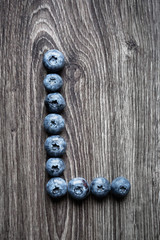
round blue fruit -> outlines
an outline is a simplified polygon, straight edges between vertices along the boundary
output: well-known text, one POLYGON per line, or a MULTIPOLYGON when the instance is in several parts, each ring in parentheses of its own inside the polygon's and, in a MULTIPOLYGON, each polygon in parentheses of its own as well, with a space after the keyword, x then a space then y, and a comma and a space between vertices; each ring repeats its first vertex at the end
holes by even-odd
POLYGON ((58 135, 53 135, 55 136, 51 136, 46 139, 45 144, 45 148, 48 155, 52 157, 61 157, 66 151, 66 145, 67 147, 66 141, 62 137, 58 135))
POLYGON ((52 113, 58 113, 62 112, 66 105, 65 101, 63 97, 60 93, 51 93, 47 95, 45 99, 45 104, 48 111, 52 113))
POLYGON ((47 70, 51 72, 57 72, 63 69, 64 65, 65 65, 65 61, 64 56, 61 52, 55 49, 54 49, 47 51, 44 55, 43 59, 43 63, 47 70))
POLYGON ((131 186, 129 181, 126 178, 122 177, 118 177, 112 181, 111 186, 111 191, 114 196, 119 198, 123 198, 124 197, 129 193, 130 189, 131 186))
POLYGON ((100 177, 93 179, 92 183, 91 181, 90 189, 91 193, 95 196, 99 198, 102 198, 107 196, 111 189, 110 183, 109 182, 106 178, 100 177))
POLYGON ((65 169, 65 165, 64 161, 60 158, 51 158, 49 159, 48 159, 46 163, 46 167, 45 167, 48 174, 53 177, 59 177, 61 174, 62 176, 62 174, 65 169))
POLYGON ((63 197, 67 192, 67 185, 65 180, 61 178, 57 177, 55 178, 51 178, 46 185, 46 190, 49 195, 53 198, 55 199, 63 197))
POLYGON ((63 81, 60 75, 56 74, 47 74, 45 78, 44 79, 43 83, 47 92, 54 92, 59 91, 63 84, 63 81))
POLYGON ((76 199, 77 200, 82 200, 86 198, 89 194, 90 190, 88 182, 83 178, 79 177, 77 178, 73 178, 73 179, 69 181, 68 188, 68 192, 72 198, 76 199))
POLYGON ((49 114, 45 117, 44 122, 44 127, 47 133, 50 134, 59 134, 64 129, 65 125, 65 121, 61 115, 57 114, 49 114))

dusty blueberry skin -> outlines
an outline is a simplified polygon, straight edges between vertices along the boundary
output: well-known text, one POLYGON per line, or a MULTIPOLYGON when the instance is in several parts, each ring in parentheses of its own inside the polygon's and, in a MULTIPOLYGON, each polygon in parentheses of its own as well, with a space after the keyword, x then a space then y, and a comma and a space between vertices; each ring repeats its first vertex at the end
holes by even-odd
POLYGON ((60 157, 66 152, 66 148, 67 146, 66 142, 62 137, 58 135, 53 135, 55 136, 51 136, 46 139, 45 144, 45 148, 48 155, 52 157, 60 157))
POLYGON ((106 178, 100 177, 93 179, 92 183, 91 181, 90 189, 91 193, 95 196, 99 198, 102 198, 107 196, 111 189, 111 186, 109 182, 106 178))
POLYGON ((66 105, 65 101, 63 97, 60 93, 51 93, 47 95, 45 99, 45 104, 48 111, 52 113, 61 113, 65 107, 66 105))
POLYGON ((83 178, 77 177, 79 178, 73 178, 73 179, 69 181, 68 188, 68 192, 72 198, 76 199, 77 200, 82 200, 86 198, 89 194, 90 190, 89 185, 85 179, 83 178))
POLYGON ((53 135, 61 133, 65 126, 65 121, 61 115, 57 114, 49 114, 45 117, 44 122, 44 127, 47 133, 49 134, 53 134, 53 135))
POLYGON ((65 180, 61 178, 57 177, 55 178, 51 178, 46 185, 46 190, 49 195, 53 198, 55 199, 63 197, 67 192, 67 185, 65 180))
POLYGON ((131 186, 129 181, 126 178, 122 177, 118 177, 112 181, 111 186, 111 191, 114 196, 118 198, 122 198, 126 196, 129 193, 130 189, 131 186))
POLYGON ((45 78, 44 79, 43 83, 47 92, 55 92, 60 90, 63 84, 63 81, 60 75, 56 74, 47 74, 45 78))
POLYGON ((43 63, 46 69, 51 72, 57 72, 63 69, 64 65, 65 65, 65 61, 64 56, 61 52, 55 49, 54 49, 47 51, 44 55, 43 59, 43 63))
POLYGON ((48 174, 53 177, 59 177, 61 174, 62 176, 62 174, 65 169, 65 165, 64 161, 60 158, 51 158, 47 160, 46 165, 45 167, 48 174))

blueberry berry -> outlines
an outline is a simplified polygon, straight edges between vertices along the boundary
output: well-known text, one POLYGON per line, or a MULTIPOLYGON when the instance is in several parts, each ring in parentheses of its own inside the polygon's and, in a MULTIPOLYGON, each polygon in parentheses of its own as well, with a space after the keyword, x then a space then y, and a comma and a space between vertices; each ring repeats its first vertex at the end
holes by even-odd
POLYGON ((57 177, 61 175, 62 175, 62 174, 65 169, 65 165, 64 161, 60 158, 51 158, 47 160, 46 165, 46 170, 49 175, 53 177, 57 177))
POLYGON ((44 55, 43 59, 43 63, 47 70, 51 72, 57 72, 64 68, 65 63, 64 56, 61 52, 55 49, 54 49, 47 51, 44 55))
POLYGON ((129 193, 130 189, 131 186, 129 181, 126 178, 122 177, 118 177, 112 181, 111 186, 111 191, 114 196, 119 198, 123 198, 124 197, 129 193))
POLYGON ((44 79, 43 83, 47 92, 55 92, 59 90, 60 90, 61 86, 62 88, 63 82, 63 81, 60 75, 56 74, 47 74, 45 78, 44 79))
POLYGON ((44 122, 44 127, 47 133, 50 134, 58 134, 64 129, 65 123, 65 122, 62 116, 58 114, 49 114, 45 117, 44 122))
POLYGON ((95 178, 91 183, 90 187, 91 193, 95 196, 99 198, 103 198, 103 197, 107 196, 107 195, 111 189, 111 187, 109 182, 106 178, 98 177, 100 178, 95 178))
POLYGON ((66 149, 66 142, 62 137, 58 135, 53 135, 55 136, 51 136, 46 139, 45 144, 45 148, 47 152, 48 155, 52 157, 59 157, 63 155, 65 153, 66 149))
POLYGON ((77 177, 79 178, 73 178, 73 179, 69 181, 68 187, 68 191, 71 197, 77 200, 82 200, 88 196, 90 191, 89 185, 85 179, 83 178, 77 177))
POLYGON ((58 178, 51 178, 46 185, 46 190, 48 194, 52 197, 56 199, 61 197, 65 195, 67 192, 67 185, 65 180, 61 178, 57 177, 58 178))
POLYGON ((66 105, 65 101, 63 97, 60 93, 51 93, 47 95, 45 99, 45 104, 48 111, 52 113, 58 113, 62 112, 62 111, 66 105))

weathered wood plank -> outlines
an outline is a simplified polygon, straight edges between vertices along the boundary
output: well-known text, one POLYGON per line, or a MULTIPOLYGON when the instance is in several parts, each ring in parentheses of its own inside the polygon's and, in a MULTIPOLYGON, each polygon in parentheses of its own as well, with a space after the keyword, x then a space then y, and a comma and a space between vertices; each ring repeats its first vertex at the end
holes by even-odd
POLYGON ((72 240, 79 239, 142 240, 152 240, 160 239, 159 231, 160 175, 160 79, 160 19, 159 15, 160 5, 159 0, 128 0, 120 1, 104 0, 92 1, 56 0, 26 1, 1 1, 1 26, 0 35, 1 81, 0 94, 1 98, 0 111, 1 120, 0 133, 0 184, 1 188, 0 209, 0 219, 1 239, 29 240, 34 239, 65 239, 72 240), (47 136, 43 128, 43 120, 46 114, 44 99, 46 95, 42 82, 46 72, 42 64, 42 59, 44 52, 52 48, 56 48, 63 52, 66 58, 66 66, 62 74, 64 81, 62 93, 66 100, 67 106, 63 115, 66 121, 66 130, 62 133, 68 144, 67 153, 64 157, 67 167, 63 177, 68 181, 73 177, 82 176, 90 182, 94 177, 103 176, 111 181, 116 177, 122 175, 129 179, 132 185, 131 194, 123 201, 119 202, 110 197, 102 201, 97 201, 91 196, 80 204, 76 203, 68 197, 64 198, 59 202, 52 202, 45 192, 45 184, 49 178, 44 170, 46 155, 43 145, 47 136))

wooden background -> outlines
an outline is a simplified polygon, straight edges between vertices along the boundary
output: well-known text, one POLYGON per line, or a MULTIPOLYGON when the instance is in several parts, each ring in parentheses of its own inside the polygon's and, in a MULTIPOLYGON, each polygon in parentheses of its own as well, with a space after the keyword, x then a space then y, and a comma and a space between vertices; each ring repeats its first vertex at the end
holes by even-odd
POLYGON ((160 203, 160 70, 160 0, 154 0, 20 0, 1 0, 0 18, 0 56, 1 62, 0 77, 0 116, 1 120, 0 135, 0 240, 6 240, 142 240, 155 240, 160 239, 159 213, 160 203), (66 60, 66 66, 62 74, 64 81, 62 93, 66 100, 67 106, 63 114, 66 121, 66 130, 62 133, 68 144, 67 152, 64 158, 67 166, 64 176, 67 182, 74 177, 80 176, 86 178, 90 184, 92 179, 98 176, 103 176, 111 181, 116 177, 122 175, 130 180, 132 187, 130 194, 124 201, 118 202, 110 196, 102 201, 97 201, 91 196, 80 204, 75 202, 67 196, 60 201, 54 203, 45 192, 45 185, 49 178, 45 172, 46 154, 44 148, 44 142, 47 136, 43 128, 43 120, 47 113, 44 104, 46 93, 42 83, 46 73, 42 63, 43 55, 48 49, 57 48, 64 53, 66 60))

